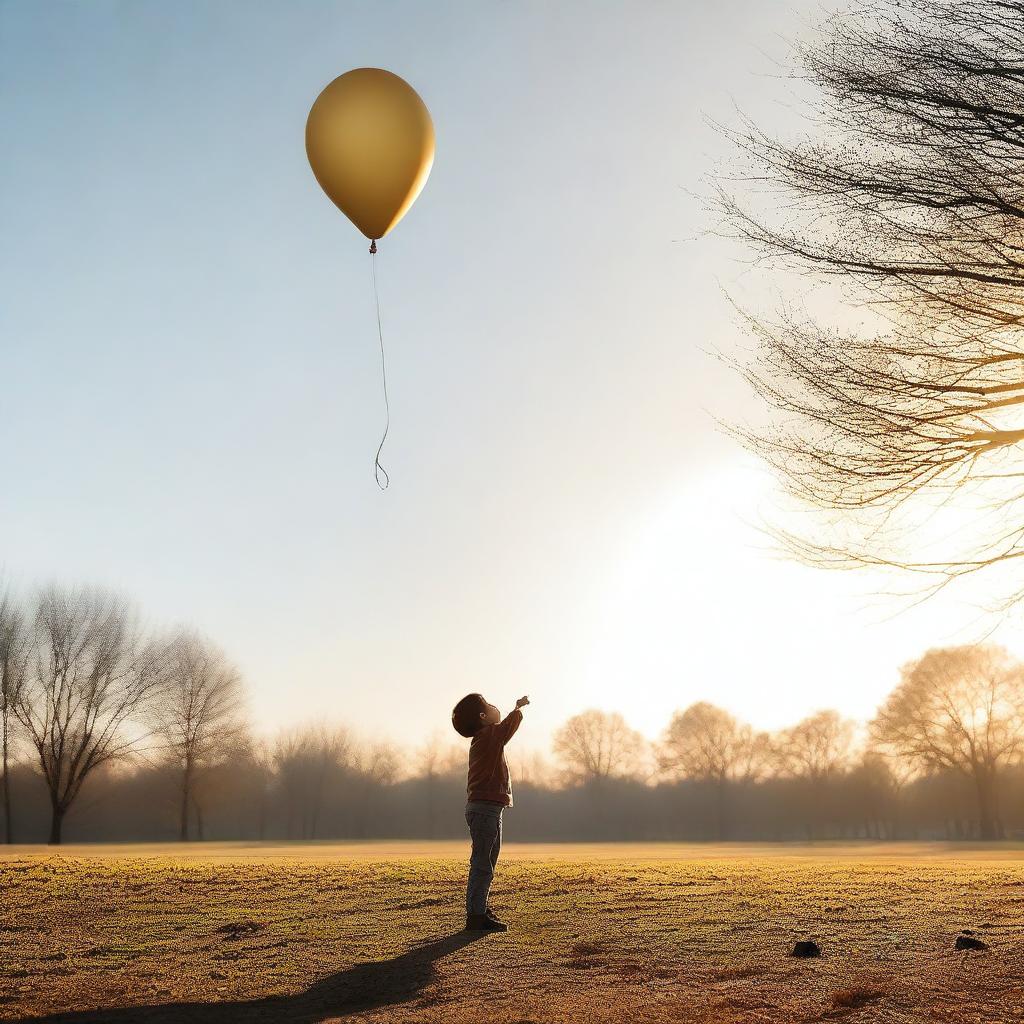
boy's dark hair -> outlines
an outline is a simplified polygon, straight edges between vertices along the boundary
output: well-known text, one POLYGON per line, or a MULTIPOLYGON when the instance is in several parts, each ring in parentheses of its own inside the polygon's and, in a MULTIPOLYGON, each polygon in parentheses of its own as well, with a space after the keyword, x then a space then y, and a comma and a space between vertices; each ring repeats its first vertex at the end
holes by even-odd
POLYGON ((456 731, 464 737, 469 738, 479 731, 482 725, 479 714, 487 709, 487 703, 481 694, 475 693, 466 696, 457 703, 452 713, 452 724, 456 731))

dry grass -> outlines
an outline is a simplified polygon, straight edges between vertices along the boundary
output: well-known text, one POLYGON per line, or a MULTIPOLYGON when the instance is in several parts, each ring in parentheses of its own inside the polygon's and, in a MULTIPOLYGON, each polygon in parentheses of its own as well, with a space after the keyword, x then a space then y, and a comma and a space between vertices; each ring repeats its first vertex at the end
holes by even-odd
POLYGON ((123 1024, 132 1021, 220 1024, 249 1021, 500 1022, 686 1022, 889 1021, 1004 1022, 1024 1019, 1024 856, 1020 851, 952 852, 946 847, 818 850, 640 846, 512 848, 501 865, 493 902, 515 927, 507 936, 460 933, 465 849, 460 844, 360 845, 280 848, 211 847, 24 852, 0 858, 0 1018, 123 1024), (952 945, 961 928, 975 928, 993 947, 985 952, 956 952, 952 945), (823 947, 820 959, 800 960, 788 955, 795 940, 813 937, 823 947))

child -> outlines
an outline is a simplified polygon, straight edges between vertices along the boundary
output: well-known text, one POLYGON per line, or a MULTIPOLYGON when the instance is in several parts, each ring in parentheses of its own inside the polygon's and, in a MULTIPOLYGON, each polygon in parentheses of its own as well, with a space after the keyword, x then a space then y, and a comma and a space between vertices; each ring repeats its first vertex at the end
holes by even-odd
POLYGON ((509 927, 494 916, 486 903, 501 845, 501 819, 504 808, 512 806, 511 786, 504 748, 522 722, 521 708, 529 703, 528 696, 521 697, 512 712, 503 720, 497 707, 487 702, 481 694, 469 694, 457 703, 452 713, 452 724, 463 737, 472 738, 469 754, 466 818, 472 840, 472 848, 467 889, 467 930, 507 931, 509 927))

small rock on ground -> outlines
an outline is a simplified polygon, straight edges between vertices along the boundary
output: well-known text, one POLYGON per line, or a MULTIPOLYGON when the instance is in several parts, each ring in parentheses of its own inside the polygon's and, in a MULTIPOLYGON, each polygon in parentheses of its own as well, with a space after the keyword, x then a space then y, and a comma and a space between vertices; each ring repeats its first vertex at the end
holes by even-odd
POLYGON ((821 950, 818 944, 814 940, 797 941, 790 955, 803 958, 817 957, 821 955, 821 950))

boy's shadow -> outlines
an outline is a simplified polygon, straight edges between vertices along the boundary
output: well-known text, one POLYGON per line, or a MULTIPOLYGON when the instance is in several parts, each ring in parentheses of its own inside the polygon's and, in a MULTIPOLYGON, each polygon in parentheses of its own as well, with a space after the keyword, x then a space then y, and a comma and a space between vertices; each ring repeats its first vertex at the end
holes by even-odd
POLYGON ((167 1003, 60 1013, 45 1017, 22 1018, 12 1024, 177 1024, 232 1024, 251 1021, 286 1022, 290 1024, 315 1024, 325 1019, 406 1002, 414 998, 435 978, 435 962, 477 940, 487 932, 460 932, 416 947, 389 960, 359 964, 318 981, 306 990, 293 996, 275 996, 245 1001, 209 1003, 167 1003))

